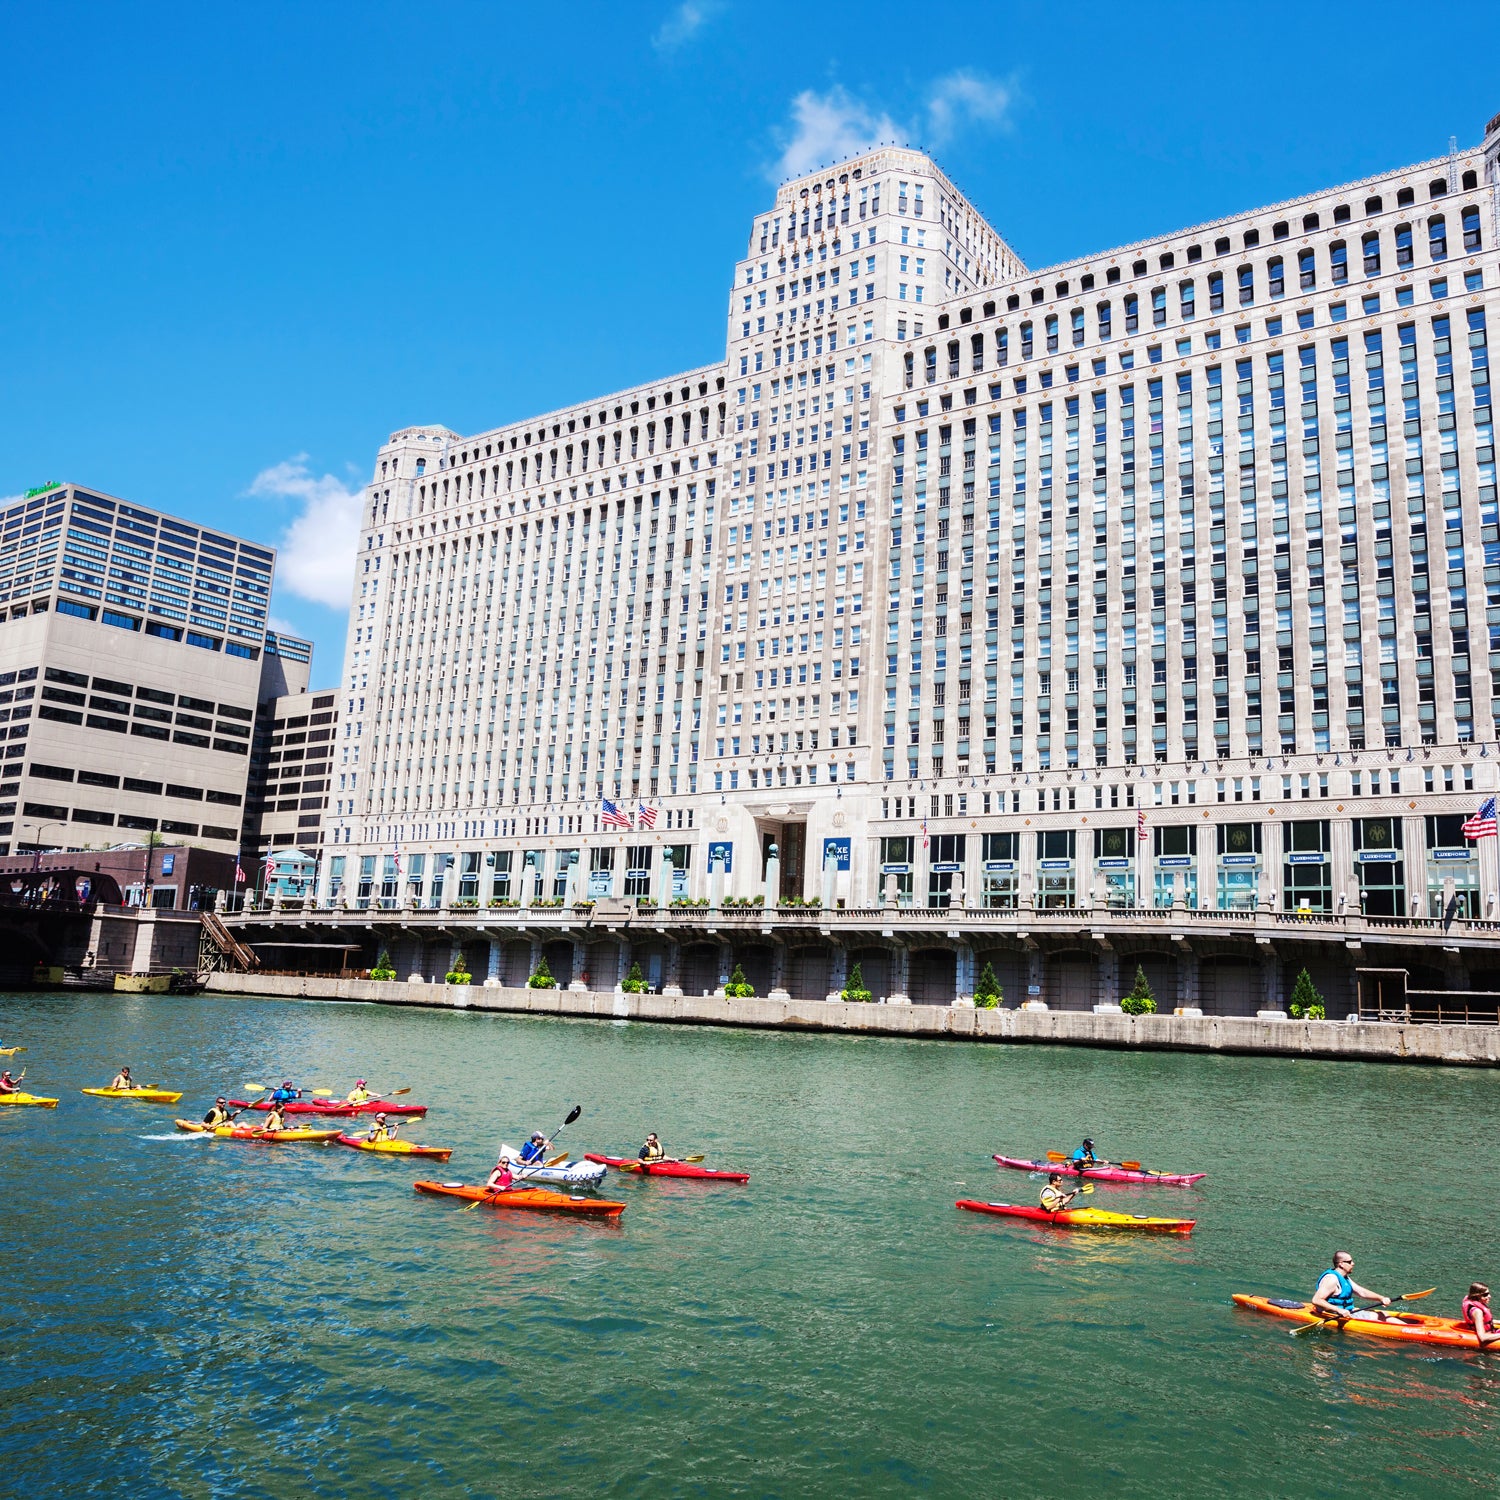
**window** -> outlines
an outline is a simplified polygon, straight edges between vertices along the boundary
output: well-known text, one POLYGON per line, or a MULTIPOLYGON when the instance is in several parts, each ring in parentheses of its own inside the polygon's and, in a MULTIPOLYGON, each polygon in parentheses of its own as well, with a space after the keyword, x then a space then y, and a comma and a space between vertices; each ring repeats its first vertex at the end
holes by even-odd
POLYGON ((1379 233, 1368 233, 1362 239, 1363 266, 1364 274, 1368 276, 1380 274, 1381 268, 1381 259, 1379 233))
POLYGON ((1434 215, 1428 219, 1429 255, 1434 262, 1446 259, 1448 251, 1445 220, 1442 215, 1434 215))

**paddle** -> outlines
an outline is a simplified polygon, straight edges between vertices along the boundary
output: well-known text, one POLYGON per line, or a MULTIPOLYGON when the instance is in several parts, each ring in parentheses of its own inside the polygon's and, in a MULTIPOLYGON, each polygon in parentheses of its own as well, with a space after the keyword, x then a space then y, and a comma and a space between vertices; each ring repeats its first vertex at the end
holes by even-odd
MULTIPOLYGON (((575 1105, 558 1128, 554 1131, 552 1140, 564 1128, 576 1121, 582 1114, 582 1105, 575 1105)), ((471 1211, 489 1198, 493 1197, 499 1190, 486 1190, 485 1196, 465 1205, 461 1211, 471 1211)), ((542 1163, 521 1166, 518 1172, 513 1173, 513 1177, 520 1177, 536 1170, 542 1163)))
MULTIPOLYGON (((1337 1319, 1322 1318, 1318 1321, 1301 1325, 1292 1330, 1291 1337, 1297 1337, 1313 1330, 1340 1327, 1351 1318, 1358 1318, 1362 1312, 1367 1312, 1371 1309, 1360 1309, 1350 1313, 1347 1318, 1337 1319)), ((1433 1287, 1424 1290, 1402 1295, 1391 1299, 1392 1304, 1420 1300, 1433 1294, 1437 1288, 1433 1287)))

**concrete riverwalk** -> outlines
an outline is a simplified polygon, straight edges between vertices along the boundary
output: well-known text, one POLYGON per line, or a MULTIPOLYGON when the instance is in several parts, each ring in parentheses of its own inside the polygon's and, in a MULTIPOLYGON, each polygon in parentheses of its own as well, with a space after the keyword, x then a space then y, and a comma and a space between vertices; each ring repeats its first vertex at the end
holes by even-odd
POLYGON ((215 973, 208 976, 209 991, 289 999, 315 999, 493 1012, 902 1037, 1287 1056, 1336 1060, 1500 1067, 1500 1026, 1360 1021, 1316 1022, 1240 1017, 1152 1015, 1137 1017, 1114 1013, 844 1003, 756 998, 746 999, 453 985, 304 976, 215 973))

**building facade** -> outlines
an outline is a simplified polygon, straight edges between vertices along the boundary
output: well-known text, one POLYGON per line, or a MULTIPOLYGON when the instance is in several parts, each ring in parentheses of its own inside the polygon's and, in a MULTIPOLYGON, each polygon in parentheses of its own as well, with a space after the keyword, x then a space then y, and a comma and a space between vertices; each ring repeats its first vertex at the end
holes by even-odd
POLYGON ((1478 919, 1495 914, 1495 840, 1466 840, 1461 825, 1496 788, 1495 706, 1500 697, 1500 543, 1486 331, 1496 299, 1500 120, 1475 149, 1032 272, 927 156, 885 148, 782 185, 734 269, 723 362, 467 438, 440 426, 403 429, 381 448, 367 493, 345 668, 323 898, 363 906, 643 897, 1030 911, 1169 909, 1478 919))
POLYGON ((49 485, 0 512, 0 760, 0 855, 46 847, 93 848, 144 841, 153 833, 233 855, 238 848, 275 552, 72 484, 49 485))

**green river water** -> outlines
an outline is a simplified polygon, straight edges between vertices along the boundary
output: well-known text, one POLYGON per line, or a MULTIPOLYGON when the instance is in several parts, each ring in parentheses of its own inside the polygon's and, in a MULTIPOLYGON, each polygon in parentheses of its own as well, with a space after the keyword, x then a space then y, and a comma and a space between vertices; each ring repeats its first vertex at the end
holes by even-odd
POLYGON ((1500 1121, 1500 1082, 1483 1071, 847 1038, 199 997, 0 995, 0 1040, 26 1046, 27 1087, 62 1098, 57 1110, 0 1109, 6 1359, 0 1360, 0 1467, 8 1493, 204 1496, 1492 1495, 1500 1462, 1500 1355, 1457 1355, 1322 1334, 1292 1340, 1287 1325, 1233 1308, 1231 1291, 1308 1292, 1336 1244, 1355 1251, 1357 1279, 1391 1294, 1438 1284, 1422 1309, 1452 1316, 1470 1278, 1500 1280, 1492 1155, 1500 1121), (752 1172, 748 1187, 610 1177, 607 1189, 630 1204, 618 1225, 456 1208, 411 1192, 415 1177, 481 1180, 499 1140, 554 1127, 574 1101, 585 1111, 561 1144, 626 1153, 654 1127, 672 1150, 752 1172), (217 1090, 284 1077, 346 1090, 357 1074, 432 1106, 410 1138, 457 1149, 431 1171, 334 1147, 262 1147, 173 1136, 173 1115, 200 1117, 217 1090), (957 1196, 1033 1202, 1040 1183, 994 1167, 989 1155, 1070 1147, 1087 1132, 1104 1151, 1210 1175, 1195 1189, 1099 1188, 1094 1204, 1198 1217, 1192 1238, 1069 1234, 954 1211, 957 1196), (125 1062, 141 1080, 188 1090, 179 1108, 83 1098, 125 1062))

